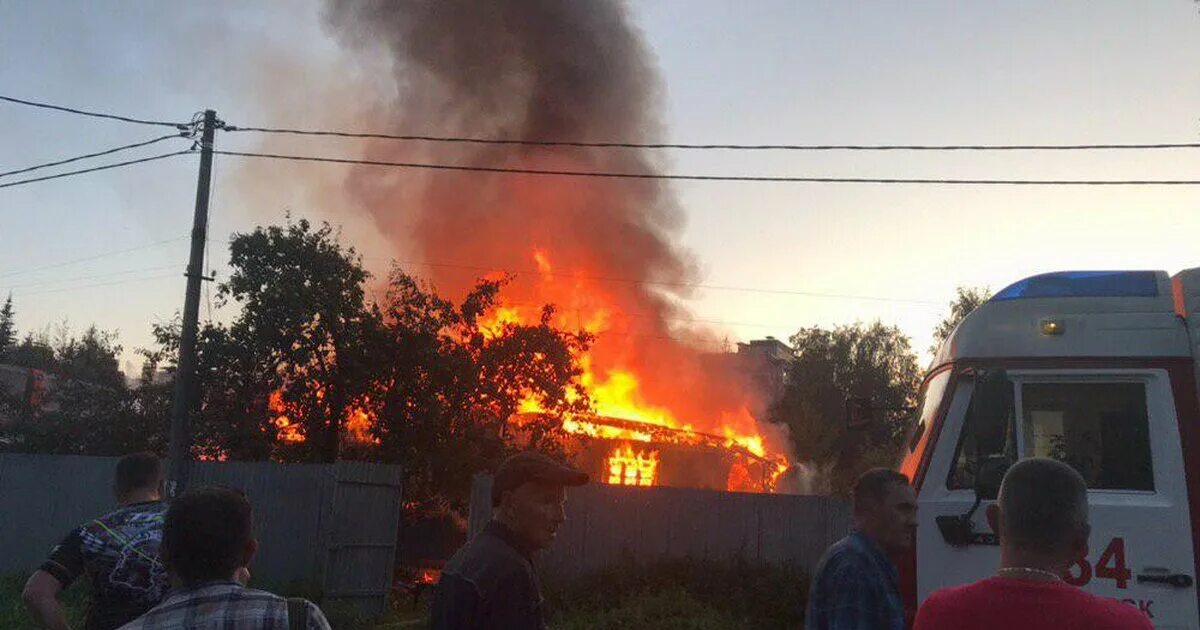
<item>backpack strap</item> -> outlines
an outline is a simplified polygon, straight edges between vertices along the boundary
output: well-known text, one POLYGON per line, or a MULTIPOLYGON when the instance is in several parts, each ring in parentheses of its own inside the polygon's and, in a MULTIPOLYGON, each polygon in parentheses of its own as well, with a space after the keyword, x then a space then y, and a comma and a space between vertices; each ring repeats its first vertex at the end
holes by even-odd
POLYGON ((308 612, 308 602, 304 598, 287 598, 287 606, 289 630, 307 630, 308 612))

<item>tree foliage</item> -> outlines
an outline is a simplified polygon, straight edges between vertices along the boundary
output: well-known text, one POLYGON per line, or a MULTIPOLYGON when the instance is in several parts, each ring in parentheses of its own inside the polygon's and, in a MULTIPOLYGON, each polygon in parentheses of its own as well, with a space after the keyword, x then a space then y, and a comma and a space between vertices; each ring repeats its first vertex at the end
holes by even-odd
POLYGON ((415 501, 432 500, 440 494, 461 499, 468 495, 472 473, 494 464, 515 450, 518 442, 552 451, 559 443, 551 438, 558 425, 545 419, 523 427, 521 437, 514 434, 508 422, 526 392, 534 394, 549 412, 584 411, 588 401, 579 388, 573 354, 584 350, 591 339, 585 334, 564 333, 550 326, 553 309, 547 306, 539 323, 529 325, 507 324, 483 330, 479 318, 491 310, 505 282, 481 280, 459 305, 438 296, 414 278, 398 270, 392 274, 384 307, 385 337, 378 346, 383 351, 381 380, 392 385, 380 396, 379 421, 380 452, 386 460, 406 464, 408 496, 415 501))
POLYGON ((827 329, 818 327, 801 329, 790 340, 796 354, 789 369, 783 394, 770 410, 771 420, 789 426, 794 451, 800 460, 818 469, 832 470, 830 484, 835 491, 845 491, 861 471, 874 465, 893 465, 905 424, 905 409, 914 404, 919 383, 918 365, 909 340, 898 328, 876 322, 868 325, 856 324, 827 329), (846 401, 851 398, 869 399, 876 412, 874 420, 865 430, 849 430, 846 423, 846 401))
POLYGON ((11 292, 7 297, 4 304, 0 309, 0 362, 4 362, 7 352, 15 345, 17 332, 15 321, 15 316, 11 292))
POLYGON ((165 425, 147 413, 147 402, 155 402, 146 392, 130 389, 118 367, 118 357, 122 349, 113 333, 90 327, 78 336, 70 333, 64 324, 53 342, 48 335, 27 335, 21 343, 12 347, 4 359, 7 363, 43 373, 47 380, 39 382, 37 395, 28 400, 6 396, 0 402, 0 417, 7 419, 3 431, 7 450, 72 454, 118 455, 139 450, 163 451, 165 446, 165 425))
POLYGON ((943 343, 960 323, 972 312, 988 300, 992 294, 987 287, 973 287, 961 286, 956 288, 955 298, 949 303, 950 312, 936 327, 933 334, 933 343, 930 348, 930 354, 936 354, 943 343))
POLYGON ((328 223, 316 229, 303 220, 284 226, 273 226, 234 236, 230 246, 232 275, 220 288, 219 295, 240 305, 240 316, 227 328, 211 328, 209 350, 217 355, 207 364, 218 373, 209 375, 228 387, 230 378, 257 376, 256 385, 270 387, 252 398, 258 404, 265 404, 271 391, 280 391, 282 404, 302 427, 308 439, 294 446, 289 458, 332 461, 339 456, 346 409, 364 396, 373 385, 368 344, 379 321, 364 303, 364 284, 369 277, 354 249, 342 247, 328 223), (250 356, 238 356, 239 348, 250 352, 250 356))
MULTIPOLYGON (((526 393, 533 392, 549 412, 580 411, 589 403, 577 386, 578 371, 572 358, 590 342, 588 335, 561 332, 550 325, 553 308, 548 306, 537 324, 481 326, 481 319, 495 307, 506 280, 482 280, 457 304, 396 268, 387 280, 380 303, 367 303, 364 288, 370 279, 354 250, 340 245, 331 226, 314 227, 304 220, 233 236, 230 246, 232 275, 219 289, 220 305, 237 305, 237 315, 229 324, 207 323, 199 332, 197 367, 201 404, 193 423, 195 451, 200 457, 324 462, 334 457, 381 460, 401 464, 406 472, 406 494, 411 501, 465 501, 473 473, 493 465, 522 445, 551 446, 555 422, 532 423, 515 435, 508 422, 526 393), (277 424, 283 415, 302 439, 287 440, 277 424), (369 426, 350 426, 352 420, 366 417, 369 426)), ((156 348, 145 352, 149 374, 161 367, 172 373, 180 339, 177 322, 155 326, 156 348)), ((169 409, 170 385, 158 385, 161 410, 169 409)))

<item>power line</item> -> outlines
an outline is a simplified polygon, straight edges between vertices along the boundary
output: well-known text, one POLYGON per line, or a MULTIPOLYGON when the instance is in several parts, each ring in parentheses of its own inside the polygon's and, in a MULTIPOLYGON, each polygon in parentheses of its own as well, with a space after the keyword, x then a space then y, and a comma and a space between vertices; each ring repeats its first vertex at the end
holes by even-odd
MULTIPOLYGON (((874 301, 943 306, 943 302, 889 297, 817 292, 794 290, 679 282, 674 282, 595 276, 579 276, 572 274, 558 274, 551 272, 545 273, 533 270, 512 270, 494 267, 421 261, 398 261, 387 259, 400 266, 406 265, 461 269, 482 272, 499 272, 517 275, 528 275, 558 277, 608 282, 696 289, 753 293, 792 295, 804 297, 874 301)), ((384 260, 378 257, 371 260, 384 260)))
POLYGON ((21 297, 87 289, 103 287, 140 282, 179 277, 177 273, 166 274, 100 283, 69 287, 30 292, 14 293, 14 297, 21 297))
POLYGON ((157 271, 165 269, 179 268, 178 264, 172 264, 109 272, 41 281, 0 287, 0 290, 8 290, 20 288, 36 287, 94 279, 125 275, 150 271, 157 271))
POLYGON ((183 131, 190 130, 191 126, 185 123, 141 119, 108 113, 83 110, 57 105, 0 95, 0 100, 40 108, 53 110, 87 116, 138 124, 171 127, 183 131))
POLYGON ((184 150, 137 159, 103 165, 95 167, 60 173, 51 175, 8 182, 0 183, 0 189, 38 182, 122 167, 142 163, 154 161, 185 154, 195 153, 192 149, 184 150))
POLYGON ((988 144, 949 144, 941 145, 919 144, 748 144, 726 143, 707 144, 685 143, 651 143, 518 139, 445 136, 412 134, 395 134, 285 128, 226 126, 226 131, 325 137, 376 139, 437 143, 568 147, 583 148, 673 149, 688 150, 737 150, 754 151, 775 150, 798 151, 1017 151, 1022 150, 1057 151, 1096 150, 1142 150, 1200 148, 1200 143, 1134 143, 994 145, 988 144))
MULTIPOLYGON (((468 144, 536 146, 557 146, 587 148, 676 149, 687 150, 747 150, 751 151, 774 150, 803 151, 1029 151, 1128 150, 1151 150, 1200 148, 1200 143, 1096 143, 1074 144, 1016 144, 1008 145, 986 144, 804 144, 682 143, 648 143, 465 137, 418 134, 390 134, 374 132, 359 132, 223 125, 223 129, 227 131, 326 137, 332 137, 468 144)), ((181 131, 191 131, 197 122, 185 123, 144 119, 109 113, 91 111, 0 95, 0 100, 18 104, 87 116, 138 124, 172 127, 181 131)))
POLYGON ((97 152, 33 166, 4 172, 0 172, 0 177, 8 176, 61 165, 73 162, 151 145, 168 139, 189 137, 185 131, 162 136, 141 142, 117 147, 97 152))
POLYGON ((994 179, 906 178, 809 177, 803 176, 706 175, 583 171, 474 166, 369 160, 218 150, 214 154, 304 162, 346 164, 449 171, 597 178, 624 179, 783 183, 878 184, 943 185, 1044 185, 1067 186, 1135 186, 1164 185, 1169 186, 1200 185, 1200 180, 1042 180, 994 179))
POLYGON ((129 248, 101 253, 81 258, 74 259, 37 267, 14 271, 0 273, 0 277, 32 273, 62 267, 116 255, 143 250, 186 239, 188 235, 167 239, 129 248))

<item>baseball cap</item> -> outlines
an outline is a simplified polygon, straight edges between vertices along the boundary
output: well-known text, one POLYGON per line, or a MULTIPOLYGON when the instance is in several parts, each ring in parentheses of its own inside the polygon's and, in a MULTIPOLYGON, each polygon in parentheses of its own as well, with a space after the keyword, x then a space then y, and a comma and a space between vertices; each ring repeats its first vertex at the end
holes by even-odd
POLYGON ((494 477, 491 495, 493 507, 498 505, 503 492, 513 490, 530 481, 539 481, 560 484, 564 486, 580 486, 588 483, 590 479, 588 474, 558 461, 538 451, 525 451, 511 456, 502 463, 494 477))

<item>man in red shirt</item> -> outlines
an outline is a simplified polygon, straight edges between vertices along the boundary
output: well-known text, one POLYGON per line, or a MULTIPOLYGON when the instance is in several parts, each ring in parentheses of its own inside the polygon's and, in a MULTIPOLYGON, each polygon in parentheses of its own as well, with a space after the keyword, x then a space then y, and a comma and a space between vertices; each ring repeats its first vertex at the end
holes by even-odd
POLYGON ((1137 608, 1109 599, 1101 598, 1064 583, 1061 577, 1076 560, 1087 555, 1089 531, 1086 482, 1072 467, 1052 459, 1034 458, 1018 462, 1005 474, 997 503, 988 506, 986 518, 1000 540, 1001 562, 995 576, 968 585, 937 590, 923 602, 916 617, 915 630, 995 629, 1064 630, 1153 629, 1150 621, 1137 608))

